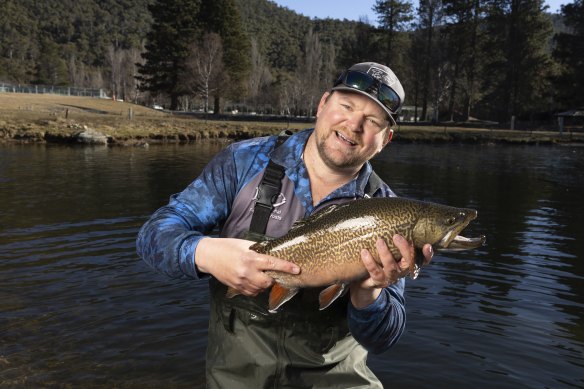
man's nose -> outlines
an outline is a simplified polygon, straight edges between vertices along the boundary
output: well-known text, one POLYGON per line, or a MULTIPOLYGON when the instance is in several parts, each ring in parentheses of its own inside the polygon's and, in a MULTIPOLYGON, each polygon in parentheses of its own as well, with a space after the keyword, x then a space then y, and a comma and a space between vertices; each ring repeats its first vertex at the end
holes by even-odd
POLYGON ((362 113, 358 112, 351 112, 347 120, 347 125, 350 130, 355 132, 362 131, 365 119, 365 117, 362 113))

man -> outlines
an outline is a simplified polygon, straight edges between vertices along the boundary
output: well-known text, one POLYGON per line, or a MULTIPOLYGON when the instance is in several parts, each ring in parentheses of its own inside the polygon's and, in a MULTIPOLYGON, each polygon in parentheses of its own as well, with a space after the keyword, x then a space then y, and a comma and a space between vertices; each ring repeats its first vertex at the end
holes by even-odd
MULTIPOLYGON (((361 255, 370 277, 351 283, 349 293, 324 310, 318 311, 317 290, 305 289, 274 313, 267 312, 267 295, 274 280, 263 271, 274 270, 296 274, 300 271, 293 263, 248 250, 253 242, 242 237, 283 236, 296 220, 304 218, 328 205, 370 196, 386 197, 395 195, 373 172, 368 160, 379 153, 391 139, 395 116, 403 103, 404 91, 398 79, 388 67, 375 63, 360 63, 349 68, 320 99, 315 128, 294 134, 284 141, 276 137, 259 138, 233 144, 218 154, 184 191, 172 197, 168 205, 159 209, 141 229, 137 242, 138 253, 147 263, 168 276, 210 280, 211 305, 207 359, 207 386, 221 388, 302 387, 382 387, 366 364, 367 351, 383 352, 393 345, 403 332, 405 324, 404 279, 390 285, 392 275, 405 273, 414 259, 414 247, 400 236, 391 237, 404 258, 395 261, 385 242, 380 239, 376 245, 382 264, 375 262, 371 253, 364 249, 361 255), (254 216, 261 213, 263 193, 279 184, 266 215, 258 224, 254 216), (225 295, 228 286, 242 294, 229 299, 225 295), (220 228, 220 237, 206 236, 215 228, 220 228)), ((426 264, 432 259, 431 245, 425 245, 423 252, 426 264)))

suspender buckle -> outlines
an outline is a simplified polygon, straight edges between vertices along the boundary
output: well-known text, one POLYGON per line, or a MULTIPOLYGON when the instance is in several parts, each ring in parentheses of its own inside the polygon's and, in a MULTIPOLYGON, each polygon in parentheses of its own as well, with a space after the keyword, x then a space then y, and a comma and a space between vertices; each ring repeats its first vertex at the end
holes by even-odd
POLYGON ((256 206, 261 206, 265 207, 272 208, 272 204, 273 204, 277 201, 277 197, 279 196, 281 187, 275 186, 265 183, 265 185, 258 185, 258 191, 256 203, 256 206))

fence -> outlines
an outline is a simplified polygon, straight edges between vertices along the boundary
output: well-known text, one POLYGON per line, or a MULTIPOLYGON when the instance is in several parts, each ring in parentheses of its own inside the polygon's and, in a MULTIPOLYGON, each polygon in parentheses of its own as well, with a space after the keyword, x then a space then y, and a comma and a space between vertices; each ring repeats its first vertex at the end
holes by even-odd
POLYGON ((19 93, 46 94, 55 94, 71 96, 78 96, 102 98, 109 98, 103 89, 78 88, 76 87, 67 87, 44 85, 16 85, 5 83, 0 83, 0 92, 19 93))

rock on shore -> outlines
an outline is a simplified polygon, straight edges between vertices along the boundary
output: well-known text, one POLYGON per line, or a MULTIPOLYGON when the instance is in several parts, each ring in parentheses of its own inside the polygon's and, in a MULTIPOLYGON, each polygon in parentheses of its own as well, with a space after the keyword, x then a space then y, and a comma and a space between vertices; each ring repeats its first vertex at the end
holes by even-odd
POLYGON ((88 126, 83 126, 83 130, 74 134, 73 137, 77 143, 80 143, 88 145, 107 145, 108 141, 108 137, 102 133, 96 130, 86 127, 88 126))

